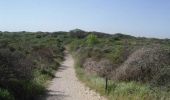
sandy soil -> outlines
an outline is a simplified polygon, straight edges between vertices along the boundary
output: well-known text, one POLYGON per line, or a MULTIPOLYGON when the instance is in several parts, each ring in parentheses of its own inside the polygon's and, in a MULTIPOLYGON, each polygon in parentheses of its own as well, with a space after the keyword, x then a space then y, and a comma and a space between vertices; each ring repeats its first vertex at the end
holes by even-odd
POLYGON ((82 83, 77 79, 74 67, 74 61, 71 55, 67 53, 66 52, 65 60, 62 65, 57 72, 55 76, 56 76, 53 80, 49 86, 48 91, 48 92, 44 98, 42 99, 45 100, 107 100, 103 97, 102 97, 98 94, 91 90, 82 83))

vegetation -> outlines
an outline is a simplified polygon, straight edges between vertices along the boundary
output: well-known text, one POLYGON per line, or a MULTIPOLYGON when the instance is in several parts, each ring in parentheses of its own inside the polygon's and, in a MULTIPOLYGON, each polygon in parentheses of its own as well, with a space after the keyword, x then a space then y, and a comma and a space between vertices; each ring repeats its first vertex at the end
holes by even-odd
POLYGON ((9 90, 1 89, 0 90, 0 100, 14 100, 14 97, 7 91, 9 90))
POLYGON ((86 37, 82 38, 76 37, 77 38, 72 38, 72 42, 68 46, 70 51, 73 55, 75 59, 76 63, 75 62, 77 75, 81 81, 85 82, 87 86, 92 88, 99 92, 103 95, 107 96, 110 100, 114 99, 115 100, 160 100, 169 100, 169 90, 170 90, 169 86, 170 82, 169 78, 170 72, 169 68, 170 64, 170 59, 169 61, 170 55, 170 44, 169 46, 170 40, 168 39, 163 39, 145 38, 135 37, 127 35, 120 34, 120 33, 108 36, 108 35, 103 34, 103 36, 96 34, 91 33, 87 32, 89 33, 86 37), (105 77, 109 78, 109 85, 107 91, 105 89, 105 77))
POLYGON ((45 87, 50 79, 54 78, 54 74, 63 59, 64 53, 64 47, 67 47, 74 57, 75 59, 76 73, 80 80, 86 83, 86 85, 94 89, 111 100, 113 99, 120 100, 157 100, 161 99, 164 100, 169 99, 170 83, 170 39, 161 39, 149 38, 135 37, 118 33, 112 35, 104 33, 96 32, 88 32, 78 29, 76 29, 69 32, 34 32, 36 33, 28 32, 0 32, 0 100, 36 100, 38 96, 45 92, 45 87), (105 78, 109 79, 108 88, 109 89, 105 90, 105 78))
POLYGON ((16 33, 1 32, 0 37, 0 77, 1 75, 0 82, 0 94, 0 99, 3 100, 33 100, 35 99, 45 91, 45 86, 48 80, 52 78, 53 78, 55 70, 57 70, 57 68, 62 60, 64 55, 63 52, 64 49, 62 41, 58 39, 58 36, 54 37, 54 36, 48 33, 37 32, 37 33, 24 32, 20 32, 16 33))
POLYGON ((87 40, 86 41, 89 46, 95 46, 93 45, 97 44, 98 40, 97 41, 97 36, 93 34, 91 34, 87 36, 87 40))

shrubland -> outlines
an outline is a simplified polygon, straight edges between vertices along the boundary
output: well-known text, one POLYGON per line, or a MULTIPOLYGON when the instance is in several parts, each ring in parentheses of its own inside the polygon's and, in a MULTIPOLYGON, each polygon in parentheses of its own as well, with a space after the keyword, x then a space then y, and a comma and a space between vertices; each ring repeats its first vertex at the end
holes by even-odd
POLYGON ((48 80, 53 78, 55 70, 59 67, 60 63, 63 59, 64 54, 63 53, 64 47, 62 42, 59 38, 59 36, 53 36, 52 34, 40 32, 35 33, 27 32, 1 32, 0 37, 0 90, 0 99, 3 100, 36 100, 38 96, 44 93, 46 84, 48 80))
POLYGON ((75 63, 77 75, 81 81, 85 82, 88 86, 94 89, 99 92, 103 95, 107 96, 111 100, 166 100, 170 99, 169 93, 170 87, 170 57, 170 39, 159 39, 151 38, 135 37, 118 33, 112 35, 98 34, 91 32, 87 32, 87 35, 80 38, 80 33, 77 38, 74 32, 74 38, 72 38, 72 42, 68 44, 69 51, 72 53, 75 59, 75 63), (109 89, 105 90, 105 80, 107 77, 109 80, 108 88, 109 89))
POLYGON ((136 37, 119 33, 115 34, 109 34, 98 32, 88 32, 78 29, 76 29, 69 32, 62 32, 64 31, 56 32, 0 32, 0 99, 5 100, 36 100, 38 96, 43 94, 45 91, 45 87, 50 79, 54 78, 54 74, 63 59, 64 55, 64 50, 66 47, 73 56, 75 60, 75 65, 76 71, 78 78, 91 88, 95 90, 106 97, 111 100, 168 100, 170 96, 170 39, 160 39, 152 38, 136 37), (105 90, 105 78, 109 79, 108 84, 107 90, 105 90))

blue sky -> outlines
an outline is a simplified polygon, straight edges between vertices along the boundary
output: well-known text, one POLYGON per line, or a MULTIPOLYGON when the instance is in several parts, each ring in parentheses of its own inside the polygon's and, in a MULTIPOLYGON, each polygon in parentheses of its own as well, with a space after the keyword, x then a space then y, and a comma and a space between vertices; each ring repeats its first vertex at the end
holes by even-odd
POLYGON ((0 31, 68 31, 72 29, 78 28, 89 31, 98 31, 105 32, 113 34, 118 32, 132 35, 137 36, 153 37, 164 38, 170 38, 170 0, 0 0, 0 31))

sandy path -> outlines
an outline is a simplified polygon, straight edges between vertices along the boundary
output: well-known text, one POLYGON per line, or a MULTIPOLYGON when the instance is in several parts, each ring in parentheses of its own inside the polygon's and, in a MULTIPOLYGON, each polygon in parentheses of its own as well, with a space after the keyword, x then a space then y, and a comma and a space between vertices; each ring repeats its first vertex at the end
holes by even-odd
POLYGON ((44 99, 45 100, 107 100, 103 97, 102 97, 98 94, 86 87, 78 80, 76 76, 74 67, 74 63, 73 59, 71 55, 66 53, 65 60, 60 68, 57 72, 55 76, 57 77, 53 79, 53 80, 49 86, 47 95, 46 96, 44 99))

